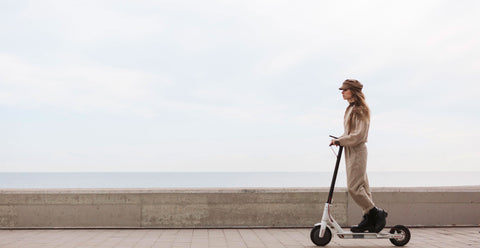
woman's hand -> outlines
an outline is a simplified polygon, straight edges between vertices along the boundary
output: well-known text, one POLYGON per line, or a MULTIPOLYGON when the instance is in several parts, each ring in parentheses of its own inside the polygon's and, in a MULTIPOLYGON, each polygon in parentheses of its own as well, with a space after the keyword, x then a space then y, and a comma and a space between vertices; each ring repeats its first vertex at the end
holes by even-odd
POLYGON ((331 140, 331 142, 329 146, 336 145, 334 146, 339 146, 339 141, 335 140, 331 140))

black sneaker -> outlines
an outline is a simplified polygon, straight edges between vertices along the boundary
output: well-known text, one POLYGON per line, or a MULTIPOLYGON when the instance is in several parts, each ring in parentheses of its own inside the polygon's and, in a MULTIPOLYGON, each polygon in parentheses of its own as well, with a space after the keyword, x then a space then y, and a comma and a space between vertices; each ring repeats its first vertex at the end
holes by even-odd
POLYGON ((350 230, 354 233, 361 233, 366 231, 373 232, 374 230, 374 225, 373 225, 371 220, 372 220, 371 216, 369 214, 365 214, 363 217, 362 221, 357 225, 356 226, 352 226, 350 230))
POLYGON ((369 218, 371 218, 374 226, 373 231, 376 233, 378 233, 385 227, 386 223, 386 218, 388 215, 388 213, 382 209, 381 209, 374 207, 369 213, 369 218))

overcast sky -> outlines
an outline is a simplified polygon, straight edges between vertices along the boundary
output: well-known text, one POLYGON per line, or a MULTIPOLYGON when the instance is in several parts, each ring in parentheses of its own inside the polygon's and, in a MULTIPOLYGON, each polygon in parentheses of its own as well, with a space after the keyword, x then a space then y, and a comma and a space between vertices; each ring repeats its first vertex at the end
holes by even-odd
POLYGON ((369 171, 480 171, 480 104, 477 100, 480 88, 480 1, 225 1, 98 1, 0 1, 0 171, 302 171, 331 171, 335 159, 329 147, 329 134, 341 135, 343 131, 343 115, 347 105, 338 89, 345 78, 354 78, 362 82, 372 116, 368 146, 369 150, 368 167, 369 171))

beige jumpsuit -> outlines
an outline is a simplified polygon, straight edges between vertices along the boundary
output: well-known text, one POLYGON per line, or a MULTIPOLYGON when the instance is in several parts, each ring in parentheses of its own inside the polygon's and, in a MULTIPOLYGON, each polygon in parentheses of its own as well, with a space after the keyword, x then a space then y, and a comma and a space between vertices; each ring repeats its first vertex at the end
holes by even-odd
POLYGON ((348 129, 348 121, 351 116, 354 106, 349 106, 345 114, 344 123, 344 133, 338 140, 341 146, 344 146, 345 152, 345 158, 347 177, 347 183, 348 191, 352 198, 362 209, 365 215, 375 206, 372 197, 369 187, 368 178, 366 173, 367 161, 367 148, 365 144, 367 142, 369 126, 369 120, 356 120, 353 131, 348 129))

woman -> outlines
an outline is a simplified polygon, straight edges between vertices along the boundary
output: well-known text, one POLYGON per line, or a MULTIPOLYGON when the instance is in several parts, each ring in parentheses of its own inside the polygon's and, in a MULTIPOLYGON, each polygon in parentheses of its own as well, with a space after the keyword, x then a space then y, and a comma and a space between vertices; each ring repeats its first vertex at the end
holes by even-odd
POLYGON ((370 119, 370 110, 366 103, 364 95, 362 91, 363 86, 358 80, 348 79, 343 82, 341 87, 343 98, 350 103, 346 110, 344 118, 344 134, 337 139, 332 140, 330 145, 345 146, 345 155, 348 192, 355 202, 362 208, 364 215, 362 220, 358 225, 351 228, 351 232, 364 232, 366 231, 379 233, 385 227, 387 214, 384 210, 375 207, 370 190, 366 172, 367 160, 367 148, 365 144, 367 142, 370 119))

